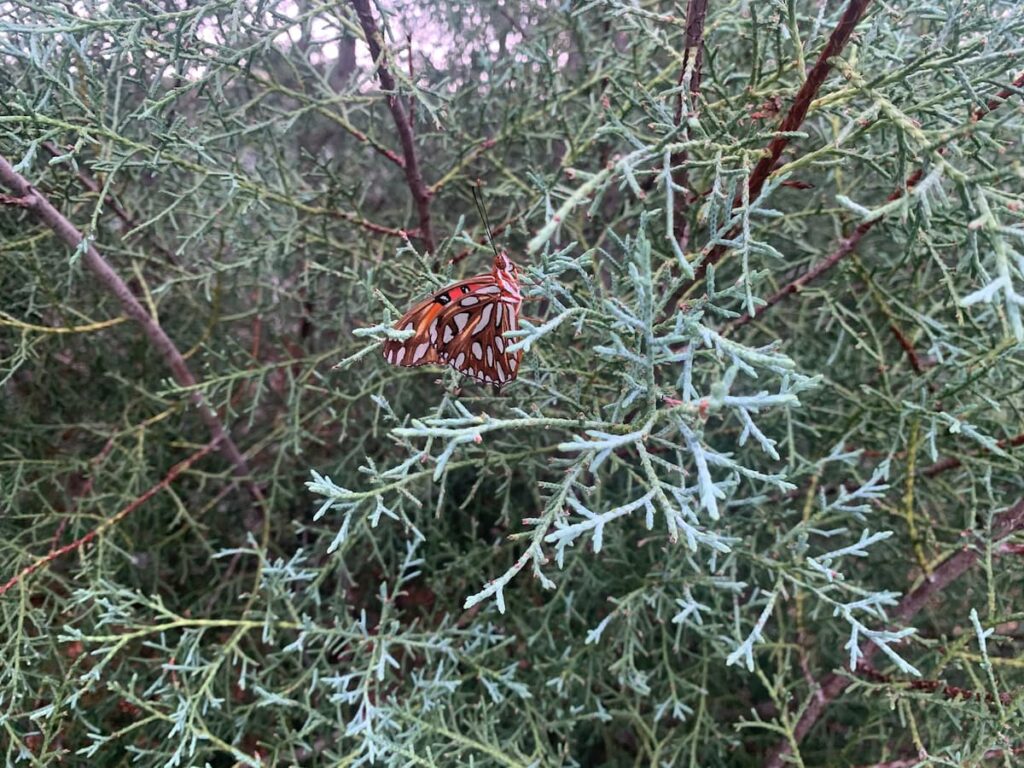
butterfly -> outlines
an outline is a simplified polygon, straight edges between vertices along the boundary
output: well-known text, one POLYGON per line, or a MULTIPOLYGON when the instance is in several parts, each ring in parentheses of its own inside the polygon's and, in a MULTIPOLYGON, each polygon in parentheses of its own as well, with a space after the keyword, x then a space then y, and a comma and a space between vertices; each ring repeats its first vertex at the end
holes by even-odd
POLYGON ((447 365, 481 383, 492 384, 500 388, 516 378, 522 351, 509 352, 511 342, 502 335, 507 331, 517 329, 522 298, 517 268, 505 252, 496 251, 491 272, 454 283, 428 297, 408 311, 393 327, 397 330, 412 330, 414 335, 402 341, 390 340, 385 342, 383 353, 388 363, 401 366, 418 366, 426 364, 447 365))

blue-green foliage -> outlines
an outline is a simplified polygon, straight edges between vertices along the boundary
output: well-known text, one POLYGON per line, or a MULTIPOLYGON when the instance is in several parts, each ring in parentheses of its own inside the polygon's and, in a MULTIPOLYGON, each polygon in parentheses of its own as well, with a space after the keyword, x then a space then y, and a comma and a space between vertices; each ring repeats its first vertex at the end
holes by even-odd
POLYGON ((820 2, 709 4, 698 91, 693 57, 682 71, 690 3, 382 3, 388 66, 412 125, 437 246, 428 253, 394 121, 350 3, 0 4, 0 152, 98 248, 182 351, 200 383, 186 388, 82 263, 86 248, 66 248, 16 200, 0 204, 0 584, 14 579, 0 596, 0 752, 10 765, 500 765, 504 766, 763 765, 787 750, 798 765, 858 765, 918 758, 921 765, 973 764, 1023 750, 1020 542, 1007 517, 1023 497, 1021 379, 1024 201, 1021 191, 1021 92, 1014 67, 1024 39, 1024 12, 1016 2, 872 3, 794 132, 777 128, 847 6, 820 2), (524 354, 518 380, 498 393, 438 368, 391 368, 379 353, 402 310, 441 285, 486 270, 491 255, 469 186, 479 184, 500 242, 520 267, 526 303, 509 345, 524 354), (189 397, 200 390, 248 458, 263 502, 213 453, 133 508, 137 499, 210 438, 189 397), (789 141, 762 186, 754 169, 777 138, 789 141), (838 699, 819 688, 834 673, 853 681, 838 699), (95 538, 41 564, 37 559, 98 530, 95 538))

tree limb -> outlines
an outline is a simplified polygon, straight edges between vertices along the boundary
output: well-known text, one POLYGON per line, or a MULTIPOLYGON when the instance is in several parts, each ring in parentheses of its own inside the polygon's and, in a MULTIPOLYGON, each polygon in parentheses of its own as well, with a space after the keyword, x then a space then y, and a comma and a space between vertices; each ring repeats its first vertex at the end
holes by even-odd
MULTIPOLYGON (((679 90, 674 118, 674 122, 678 126, 682 124, 685 99, 683 93, 683 86, 688 91, 690 104, 696 110, 701 84, 704 27, 707 9, 707 0, 689 0, 686 15, 686 31, 682 65, 678 81, 679 90)), ((679 152, 671 156, 673 183, 677 186, 685 189, 688 183, 686 164, 687 152, 679 152)), ((683 209, 690 201, 688 192, 685 197, 676 198, 677 208, 674 220, 674 235, 679 242, 684 241, 686 224, 682 215, 683 209)))
POLYGON ((152 345, 164 360, 174 379, 180 386, 189 390, 188 396, 220 450, 232 465, 234 474, 242 479, 258 504, 262 506, 263 494, 251 479, 248 462, 229 435, 215 410, 208 403, 181 353, 159 323, 145 309, 120 276, 92 244, 87 242, 75 226, 54 207, 46 197, 17 172, 4 157, 0 156, 0 182, 14 193, 19 205, 29 210, 71 248, 83 250, 81 260, 107 290, 117 298, 127 316, 139 324, 152 345))
MULTIPOLYGON (((932 598, 946 590, 978 561, 981 555, 978 550, 964 547, 948 558, 925 580, 901 599, 892 613, 895 625, 904 625, 924 608, 932 598)), ((821 717, 828 705, 842 693, 853 681, 850 676, 832 673, 825 678, 816 691, 811 692, 809 702, 798 720, 793 732, 793 739, 797 744, 802 740, 821 717)), ((992 528, 992 543, 997 542, 1019 531, 1024 530, 1024 497, 995 518, 992 528)), ((764 763, 764 768, 783 768, 786 758, 792 751, 792 744, 789 738, 782 738, 768 754, 764 763)), ((878 649, 872 642, 864 641, 860 647, 862 657, 859 668, 868 668, 878 649)))
MULTIPOLYGON (((881 219, 879 218, 863 222, 846 238, 841 241, 836 249, 827 257, 793 280, 766 300, 765 304, 757 308, 753 315, 744 315, 731 322, 727 328, 732 331, 758 318, 776 304, 788 296, 797 293, 848 256, 854 251, 861 240, 881 219)), ((1014 80, 1011 86, 1003 89, 986 103, 973 111, 969 122, 973 124, 997 108, 1024 85, 1024 70, 1014 80)), ((924 169, 918 169, 907 178, 902 187, 895 189, 887 198, 887 202, 892 202, 913 190, 923 177, 924 169)), ((938 149, 939 155, 943 155, 949 150, 945 146, 938 149)))
POLYGON ((388 67, 382 44, 382 40, 372 13, 368 0, 350 0, 356 11, 372 56, 377 66, 377 73, 398 132, 403 152, 405 177, 418 212, 419 222, 419 234, 427 249, 432 255, 436 249, 432 226, 430 207, 431 193, 424 182, 416 152, 411 118, 399 97, 395 80, 388 67))
MULTIPOLYGON (((792 105, 777 130, 777 134, 767 146, 761 159, 755 167, 748 180, 749 198, 755 200, 790 139, 786 134, 798 130, 806 117, 809 107, 832 67, 831 60, 842 52, 849 40, 853 31, 864 15, 871 0, 851 0, 841 18, 793 101, 792 105)), ((701 281, 709 265, 716 264, 730 248, 720 244, 713 247, 696 269, 693 283, 701 281)), ((724 240, 732 240, 740 231, 737 226, 724 240)), ((689 286, 684 286, 680 294, 685 293, 689 286)))
POLYGON ((162 490, 167 488, 177 477, 214 449, 223 438, 223 435, 213 439, 202 448, 172 467, 164 477, 111 517, 106 519, 95 528, 76 540, 61 547, 55 547, 46 555, 38 559, 11 577, 7 582, 0 586, 0 597, 25 578, 59 557, 79 549, 122 520, 162 490))

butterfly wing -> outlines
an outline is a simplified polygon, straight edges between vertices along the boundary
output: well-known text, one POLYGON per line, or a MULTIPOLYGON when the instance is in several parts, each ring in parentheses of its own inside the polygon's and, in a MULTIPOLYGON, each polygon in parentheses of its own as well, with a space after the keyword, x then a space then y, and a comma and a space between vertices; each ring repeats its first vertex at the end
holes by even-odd
POLYGON ((507 346, 512 343, 503 337, 504 332, 517 328, 521 300, 515 267, 504 256, 498 255, 492 272, 455 283, 435 293, 411 309, 395 326, 396 330, 413 330, 411 337, 403 341, 388 340, 384 346, 384 355, 389 363, 402 366, 417 366, 430 363, 446 364, 481 383, 490 383, 500 388, 516 378, 522 352, 508 353, 507 346))
POLYGON ((492 275, 481 275, 448 286, 426 298, 406 313, 393 327, 397 330, 413 330, 413 335, 404 341, 390 340, 385 342, 383 352, 385 359, 392 364, 402 366, 416 366, 447 361, 439 355, 444 345, 440 343, 443 315, 451 315, 450 309, 456 306, 457 301, 479 290, 493 286, 495 281, 492 275))
POLYGON ((506 349, 512 342, 503 337, 503 333, 517 327, 518 305, 504 301, 500 287, 495 284, 485 286, 458 300, 444 310, 439 319, 440 336, 437 353, 441 360, 457 370, 481 383, 488 383, 501 387, 511 382, 517 375, 521 351, 510 353, 506 349))

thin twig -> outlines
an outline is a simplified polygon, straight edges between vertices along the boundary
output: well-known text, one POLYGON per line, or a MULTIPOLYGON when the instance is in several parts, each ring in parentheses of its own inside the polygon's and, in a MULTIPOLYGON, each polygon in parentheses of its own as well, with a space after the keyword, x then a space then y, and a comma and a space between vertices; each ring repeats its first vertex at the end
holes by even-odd
MULTIPOLYGON (((733 331, 762 316, 765 312, 788 296, 801 291, 806 285, 815 280, 851 254, 865 235, 874 227, 878 219, 862 222, 848 237, 843 239, 834 251, 803 274, 793 280, 766 300, 765 304, 758 306, 753 315, 747 314, 739 317, 728 324, 728 330, 733 331)), ((889 195, 890 202, 903 194, 902 190, 889 195)), ((907 179, 908 189, 912 188, 913 178, 907 179)))
POLYGON ((319 114, 338 125, 358 141, 365 144, 386 159, 404 170, 405 160, 396 152, 365 132, 355 127, 341 114, 330 109, 325 105, 316 101, 309 99, 303 91, 293 89, 276 82, 271 77, 263 77, 251 71, 247 74, 251 79, 271 91, 277 92, 307 103, 319 114))
MULTIPOLYGON (((922 610, 932 598, 948 589, 950 585, 976 564, 982 554, 977 549, 965 547, 951 556, 935 569, 929 578, 925 580, 900 600, 892 615, 895 625, 904 625, 922 610)), ((809 701, 799 718, 792 734, 793 740, 787 737, 782 738, 768 754, 764 763, 764 768, 782 768, 786 758, 792 751, 793 743, 799 743, 822 716, 827 706, 843 692, 854 680, 848 675, 832 673, 825 678, 816 691, 811 692, 809 701)), ((992 526, 992 543, 998 542, 1015 533, 1024 529, 1024 499, 1020 499, 1013 506, 996 516, 992 526)), ((871 662, 878 651, 877 646, 865 640, 860 647, 861 658, 860 667, 869 670, 871 662)))
MULTIPOLYGON (((122 206, 113 194, 107 193, 103 199, 103 204, 107 205, 124 224, 126 232, 130 232, 139 226, 138 220, 122 206)), ((84 187, 97 196, 101 194, 101 185, 84 170, 78 169, 76 175, 79 181, 84 187)), ((167 247, 156 241, 152 236, 148 238, 150 246, 159 252, 170 264, 178 265, 177 258, 167 247)), ((55 159, 63 154, 53 141, 45 141, 42 146, 55 159)))
POLYGON ((790 140, 787 134, 797 131, 803 123, 812 102, 832 67, 831 60, 842 52, 856 27, 867 10, 870 0, 851 0, 836 27, 796 96, 794 101, 765 152, 751 174, 748 185, 750 199, 756 198, 790 140))
POLYGON ((993 97, 988 100, 986 104, 975 109, 971 118, 972 123, 976 122, 989 113, 997 108, 1013 95, 1019 93, 1019 89, 1024 87, 1024 69, 1015 78, 1010 85, 1002 89, 993 97))
MULTIPOLYGON (((860 676, 875 683, 896 686, 910 690, 932 693, 939 693, 948 700, 977 700, 991 703, 996 700, 997 695, 986 691, 965 688, 961 686, 951 685, 940 680, 928 679, 900 680, 872 668, 859 670, 860 676)), ((1000 691, 997 699, 1004 705, 1010 705, 1015 695, 1009 691, 1000 691)))
POLYGON ((178 384, 189 391, 188 397, 197 410, 213 439, 232 466, 234 474, 242 479, 250 493, 262 508, 263 494, 252 480, 248 462, 229 435, 215 410, 207 402, 183 356, 156 319, 151 316, 133 294, 125 282, 99 252, 49 201, 46 196, 36 189, 10 165, 6 158, 0 156, 0 183, 15 193, 22 206, 29 210, 71 248, 82 252, 81 261, 119 301, 126 315, 138 323, 152 345, 164 360, 178 384))
POLYGON ((223 435, 213 439, 202 448, 172 467, 160 481, 148 489, 126 506, 83 536, 61 547, 53 549, 46 555, 41 557, 14 575, 0 587, 0 597, 21 581, 59 557, 81 548, 107 530, 121 521, 155 495, 165 489, 196 462, 211 452, 224 437, 223 435))
MULTIPOLYGON (((832 67, 831 60, 843 51, 855 28, 862 18, 871 0, 851 0, 837 25, 793 101, 775 136, 766 148, 761 159, 752 171, 748 181, 749 199, 756 199, 782 153, 790 141, 790 134, 800 128, 817 93, 832 67)), ((695 277, 690 285, 684 285, 672 300, 671 306, 694 284, 702 280, 709 265, 716 264, 729 249, 728 245, 718 244, 711 249, 695 270, 695 277)), ((722 240, 733 240, 740 231, 738 226, 722 240)))
MULTIPOLYGON (((793 280, 770 297, 765 304, 757 308, 753 315, 743 315, 730 323, 728 329, 732 331, 760 317, 770 308, 788 296, 797 293, 848 256, 855 250, 860 241, 882 218, 878 218, 861 223, 829 256, 816 264, 804 274, 793 280)), ((971 123, 977 122, 983 117, 996 109, 1024 85, 1024 70, 1014 80, 1011 86, 1003 89, 983 106, 976 108, 971 115, 971 123)), ((911 192, 924 176, 924 169, 918 169, 907 178, 903 186, 890 193, 886 202, 891 202, 911 192)), ((948 151, 948 147, 940 147, 937 152, 942 156, 948 151)))
MULTIPOLYGON (((677 127, 682 124, 685 98, 683 93, 684 85, 689 94, 689 102, 696 115, 700 92, 703 56, 703 42, 704 28, 707 9, 707 0, 689 0, 686 15, 686 30, 683 60, 677 85, 679 89, 674 120, 677 127)), ((685 240, 686 224, 683 211, 692 200, 688 191, 675 198, 676 205, 673 235, 680 244, 685 240)), ((686 189, 688 184, 687 161, 687 153, 683 151, 672 155, 670 159, 674 184, 681 189, 686 189)))
MULTIPOLYGON (((496 237, 502 233, 518 220, 520 214, 515 213, 492 228, 490 235, 496 237)), ((477 250, 468 248, 461 251, 450 259, 450 264, 457 264, 477 250)), ((490 243, 490 238, 486 232, 474 241, 481 246, 489 247, 490 243)))
MULTIPOLYGON (((932 478, 941 473, 961 466, 963 462, 960 457, 947 457, 937 461, 929 466, 921 470, 921 474, 925 477, 932 478)), ((1001 440, 997 442, 997 446, 1001 449, 1017 447, 1024 445, 1024 433, 1020 433, 1012 438, 1001 440)))
POLYGON ((419 221, 419 234, 428 252, 433 254, 436 249, 432 226, 430 208, 431 193, 424 181, 415 148, 412 120, 399 97, 396 82, 388 67, 383 48, 383 42, 372 13, 368 0, 351 0, 360 22, 372 57, 377 66, 377 73, 400 138, 404 157, 404 173, 418 213, 419 221))
POLYGON ((905 353, 909 363, 916 375, 924 375, 925 369, 913 344, 899 326, 895 322, 891 322, 889 326, 891 331, 905 353))

